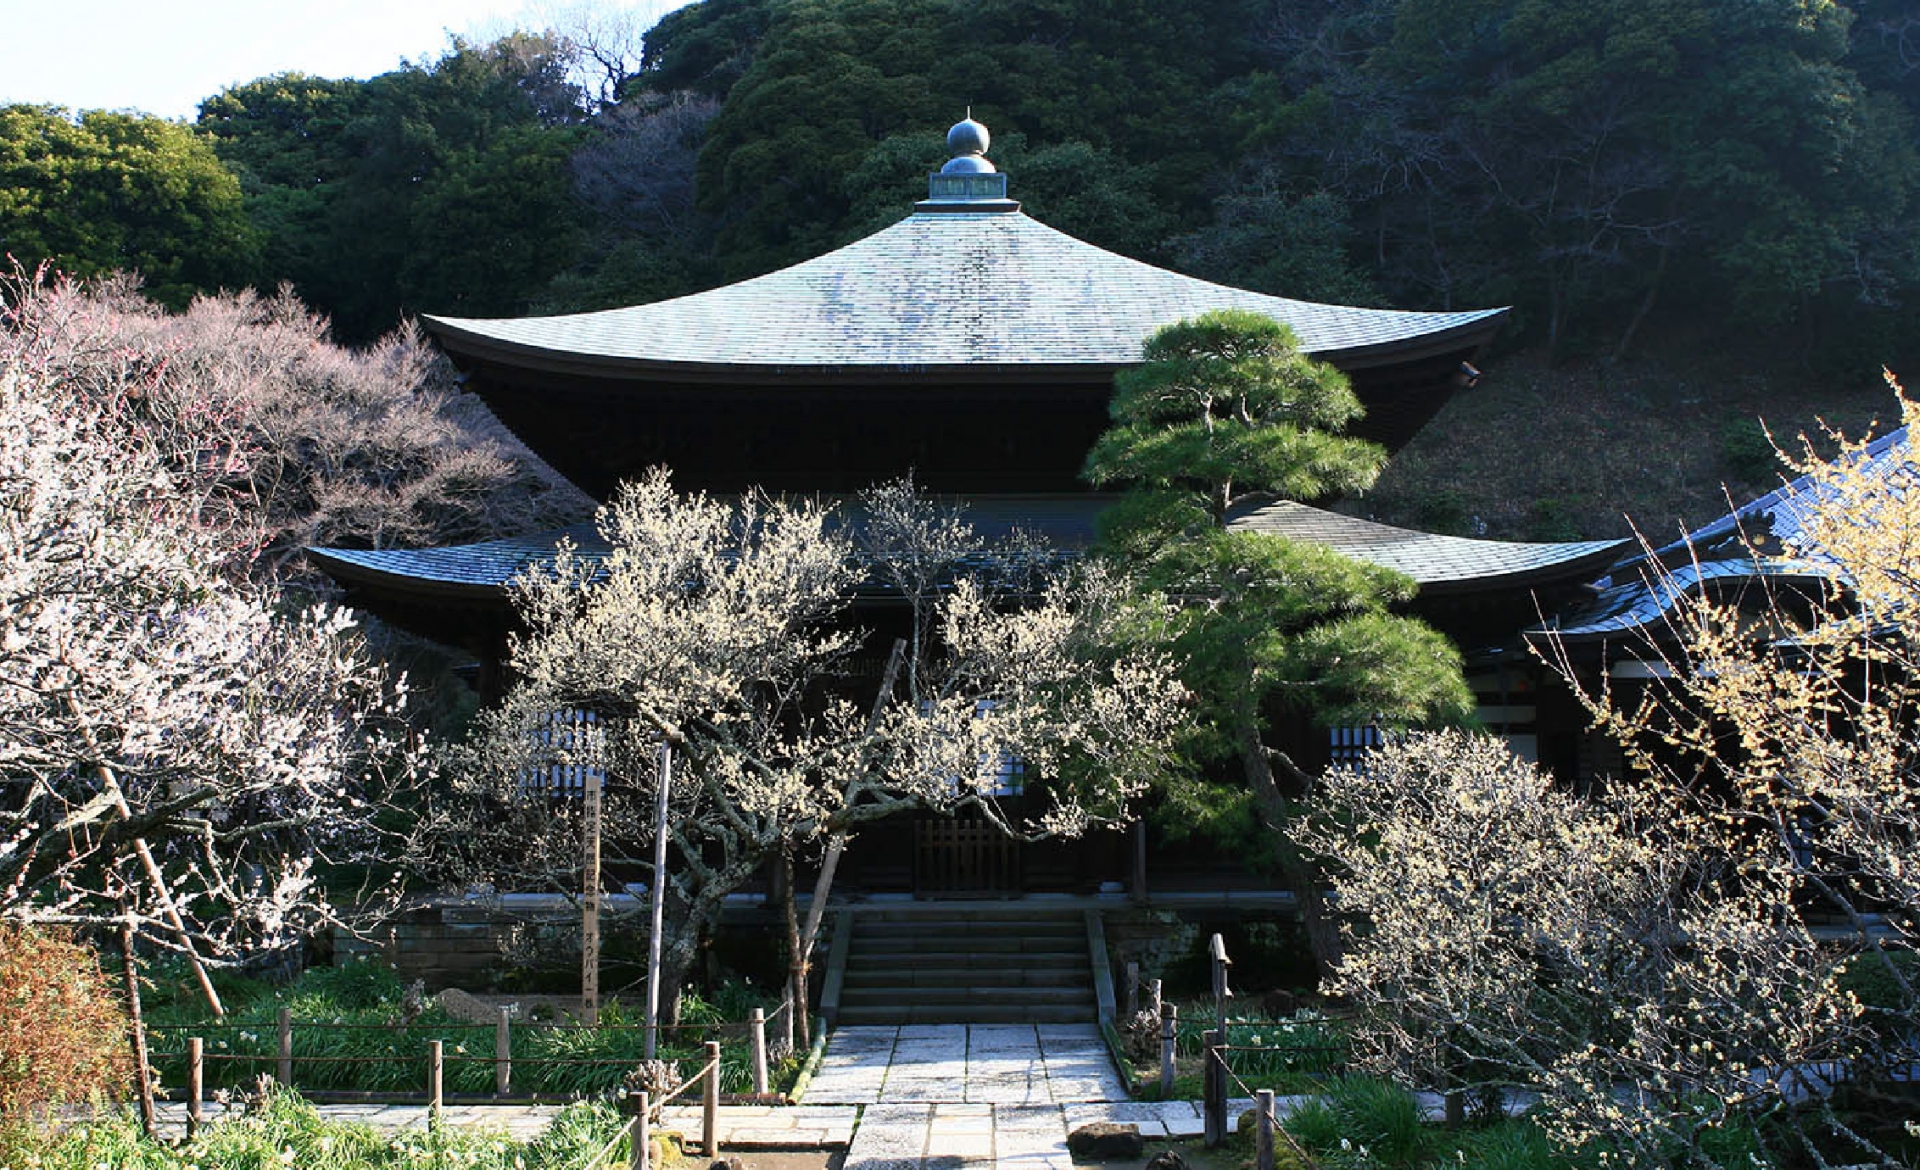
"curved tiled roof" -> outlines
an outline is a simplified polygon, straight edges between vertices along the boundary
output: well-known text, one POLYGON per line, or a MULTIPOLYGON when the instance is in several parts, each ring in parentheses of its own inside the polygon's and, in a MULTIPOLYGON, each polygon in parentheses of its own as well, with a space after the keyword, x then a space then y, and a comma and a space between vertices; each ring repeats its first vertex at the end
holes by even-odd
MULTIPOLYGON (((1546 576, 1563 577, 1591 570, 1617 554, 1622 541, 1524 543, 1456 538, 1391 527, 1291 502, 1273 501, 1243 510, 1228 520, 1234 530, 1265 532, 1325 545, 1353 558, 1405 573, 1430 593, 1523 584, 1546 576)), ((571 538, 583 560, 604 559, 610 548, 591 523, 533 535, 474 544, 419 550, 358 550, 319 548, 309 550, 328 573, 339 579, 400 590, 485 596, 499 593, 522 569, 549 560, 559 538, 571 538)), ((992 539, 1023 532, 1061 550, 1084 549, 1093 539, 1098 514, 1111 502, 1109 496, 984 496, 964 504, 961 515, 983 536, 992 539)))
POLYGON ((1452 588, 1481 588, 1523 584, 1546 575, 1561 576, 1599 569, 1619 553, 1624 540, 1565 542, 1513 542, 1456 537, 1400 528, 1284 500, 1271 500, 1249 506, 1229 516, 1229 526, 1237 530, 1265 532, 1326 546, 1351 558, 1395 570, 1413 578, 1426 593, 1445 592, 1452 588))
POLYGON ((1138 362, 1143 341, 1160 326, 1217 308, 1241 308, 1273 316, 1295 328, 1304 349, 1321 357, 1394 355, 1409 347, 1477 345, 1495 328, 1505 309, 1429 313, 1360 308, 1292 300, 1213 284, 1116 255, 1047 227, 1018 211, 920 212, 850 245, 791 267, 703 293, 600 312, 511 319, 423 318, 449 348, 540 358, 587 368, 686 370, 738 366, 760 371, 882 369, 898 371, 1121 367, 1138 362))
MULTIPOLYGON (((1812 580, 1839 578, 1838 567, 1802 534, 1806 514, 1822 497, 1805 475, 1664 546, 1619 562, 1598 582, 1599 596, 1527 631, 1531 637, 1588 642, 1630 634, 1645 636, 1657 627, 1682 599, 1705 588, 1763 579, 1812 580)), ((1904 427, 1871 442, 1858 453, 1862 473, 1877 476, 1914 473, 1914 463, 1904 427)))
POLYGON ((1765 578, 1815 580, 1823 574, 1809 563, 1781 560, 1757 561, 1742 559, 1694 562, 1661 573, 1648 572, 1639 579, 1606 586, 1595 599, 1558 616, 1553 624, 1530 628, 1529 635, 1576 641, 1585 641, 1633 635, 1642 639, 1653 637, 1674 607, 1684 598, 1706 587, 1765 578))

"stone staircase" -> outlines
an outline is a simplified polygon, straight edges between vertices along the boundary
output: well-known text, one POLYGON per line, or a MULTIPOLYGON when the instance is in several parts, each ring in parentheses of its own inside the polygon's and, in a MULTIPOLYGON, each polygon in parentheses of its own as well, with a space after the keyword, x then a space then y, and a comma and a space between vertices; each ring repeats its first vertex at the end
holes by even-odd
POLYGON ((998 903, 976 907, 951 906, 861 910, 855 913, 840 992, 837 1024, 1071 1023, 1095 1021, 1097 1009, 1084 911, 1046 910, 998 903))

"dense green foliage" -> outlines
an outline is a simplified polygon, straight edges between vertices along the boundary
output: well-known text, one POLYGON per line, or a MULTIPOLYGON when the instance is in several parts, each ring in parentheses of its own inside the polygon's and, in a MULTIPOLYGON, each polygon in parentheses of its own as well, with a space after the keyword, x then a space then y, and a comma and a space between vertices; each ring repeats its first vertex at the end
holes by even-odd
POLYGON ((432 65, 410 65, 362 83, 279 74, 231 88, 203 102, 198 127, 241 178, 250 220, 268 242, 263 268, 266 281, 290 280, 305 299, 329 312, 342 335, 362 342, 392 329, 402 312, 437 311, 486 316, 519 311, 573 254, 580 223, 571 193, 570 157, 581 141, 581 93, 565 79, 561 48, 548 38, 516 34, 484 47, 458 43, 432 65))
POLYGON ((195 291, 244 283, 254 277, 257 238, 243 213, 241 188, 205 141, 180 124, 135 114, 91 110, 77 116, 59 107, 0 106, 0 251, 30 267, 46 260, 81 276, 96 276, 117 268, 139 268, 152 296, 177 308, 195 291))
POLYGON ((676 294, 806 258, 901 216, 943 154, 939 131, 968 108, 997 131, 995 156, 1030 212, 1093 243, 1235 284, 1310 298, 1436 307, 1512 302, 1522 335, 1564 353, 1618 354, 1649 333, 1790 323, 1805 344, 1899 361, 1920 276, 1920 147, 1911 17, 1894 0, 1602 0, 1339 0, 1307 6, 1253 0, 1080 3, 1069 0, 701 0, 662 19, 633 58, 609 57, 584 25, 469 44, 363 82, 278 74, 208 97, 194 131, 131 115, 12 108, 0 121, 0 235, 22 259, 55 254, 84 271, 136 265, 168 300, 233 280, 290 281, 356 341, 383 333, 403 310, 487 314, 594 307, 676 294), (236 190, 200 144, 209 140, 241 186, 236 190))

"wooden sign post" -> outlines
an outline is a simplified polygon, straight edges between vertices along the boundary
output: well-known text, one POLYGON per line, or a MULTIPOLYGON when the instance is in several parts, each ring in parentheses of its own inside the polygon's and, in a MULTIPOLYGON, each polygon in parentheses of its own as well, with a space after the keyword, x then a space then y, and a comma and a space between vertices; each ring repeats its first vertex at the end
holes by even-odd
POLYGON ((584 803, 583 866, 582 1003, 582 1020, 587 1027, 597 1027, 599 1012, 599 995, 601 882, 602 782, 594 770, 583 770, 584 803))

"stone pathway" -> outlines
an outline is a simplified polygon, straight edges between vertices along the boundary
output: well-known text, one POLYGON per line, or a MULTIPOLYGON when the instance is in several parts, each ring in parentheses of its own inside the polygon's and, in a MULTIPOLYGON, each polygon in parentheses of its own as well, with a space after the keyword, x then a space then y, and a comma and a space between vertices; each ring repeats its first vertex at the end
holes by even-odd
POLYGON ((826 1102, 862 1105, 860 1120, 846 1159, 845 1170, 954 1170, 995 1167, 1005 1170, 1066 1170, 1071 1164, 1066 1142, 1069 1130, 1093 1121, 1134 1122, 1146 1137, 1197 1136, 1203 1128, 1198 1109, 1192 1102, 1135 1103, 1130 1100, 1094 1025, 924 1025, 897 1027, 848 1027, 835 1030, 805 1100, 811 1105, 826 1102))
MULTIPOLYGON (((1147 1139, 1200 1136, 1202 1125, 1197 1102, 1131 1102, 1094 1025, 921 1025, 897 1027, 850 1027, 834 1030, 802 1106, 721 1106, 719 1139, 723 1150, 846 1147, 845 1170, 1071 1170, 1066 1134, 1096 1120, 1134 1123, 1147 1139)), ((560 1106, 450 1105, 443 1112, 446 1125, 496 1129, 523 1140, 540 1134, 560 1106)), ((427 1125, 427 1109, 416 1105, 322 1105, 324 1115, 388 1130, 422 1129, 427 1125)), ((672 1107, 666 1111, 666 1126, 697 1136, 701 1123, 698 1108, 672 1107)), ((184 1105, 163 1106, 169 1131, 184 1129, 184 1105)), ((1230 1125, 1252 1102, 1234 1100, 1229 1107, 1230 1125)), ((209 1105, 207 1120, 218 1120, 221 1111, 209 1105)))
POLYGON ((1123 1101, 1129 1098, 1095 1025, 914 1025, 898 1027, 845 1027, 834 1030, 805 1100, 811 1104, 897 1104, 916 1103, 1020 1105, 1123 1101))

